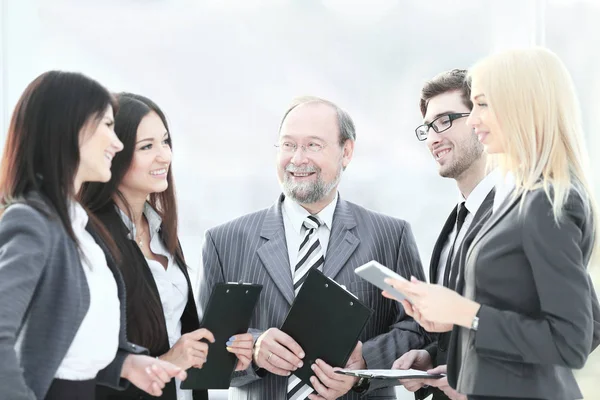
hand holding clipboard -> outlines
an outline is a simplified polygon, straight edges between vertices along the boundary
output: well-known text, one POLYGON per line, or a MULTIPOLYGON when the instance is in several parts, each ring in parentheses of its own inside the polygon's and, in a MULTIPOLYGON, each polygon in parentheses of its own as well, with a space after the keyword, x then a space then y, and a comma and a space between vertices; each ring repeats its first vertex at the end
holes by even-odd
POLYGON ((332 366, 345 366, 357 344, 360 335, 373 311, 362 303, 353 295, 336 282, 314 268, 309 273, 292 306, 280 330, 293 338, 302 348, 306 354, 302 367, 294 371, 294 375, 301 379, 304 383, 311 385, 310 377, 314 375, 311 367, 318 358, 332 366))
POLYGON ((181 389, 228 389, 237 359, 235 355, 226 349, 226 344, 232 336, 247 331, 249 326, 252 315, 262 289, 261 285, 241 283, 219 283, 214 288, 208 303, 200 326, 207 329, 214 334, 215 343, 208 346, 210 355, 202 369, 192 368, 187 371, 188 377, 181 385, 181 389))

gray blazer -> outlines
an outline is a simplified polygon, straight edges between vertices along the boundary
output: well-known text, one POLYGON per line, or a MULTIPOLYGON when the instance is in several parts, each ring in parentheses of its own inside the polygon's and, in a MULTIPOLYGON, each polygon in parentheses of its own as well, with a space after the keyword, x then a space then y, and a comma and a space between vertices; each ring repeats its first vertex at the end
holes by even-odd
MULTIPOLYGON (((424 280, 424 275, 416 244, 408 223, 404 221, 370 211, 340 198, 335 210, 329 244, 323 269, 324 274, 344 285, 375 311, 359 339, 364 342, 363 355, 369 369, 391 368, 393 361, 410 349, 422 348, 425 339, 418 325, 407 316, 399 303, 384 298, 376 287, 358 277, 354 272, 357 267, 374 259, 408 279, 412 275, 424 280)), ((281 326, 294 299, 294 291, 281 208, 282 195, 273 207, 242 217, 207 231, 203 251, 203 264, 201 270, 200 302, 203 309, 206 305, 213 287, 217 282, 242 281, 263 284, 263 289, 250 325, 255 338, 269 328, 281 326)), ((286 399, 287 378, 275 375, 262 370, 257 371, 252 367, 236 374, 229 392, 229 399, 286 399)), ((396 399, 393 387, 373 390, 369 398, 386 399, 396 399)), ((342 399, 359 399, 360 395, 351 391, 342 399)))
MULTIPOLYGON (((0 221, 0 386, 3 399, 18 400, 31 400, 44 398, 65 355, 89 307, 89 291, 85 274, 82 268, 77 247, 49 206, 39 194, 33 193, 26 198, 29 204, 36 203, 36 208, 26 204, 14 204, 7 208, 0 221)), ((127 382, 120 377, 123 362, 127 354, 145 352, 143 348, 129 343, 126 338, 125 327, 125 290, 121 277, 111 259, 108 263, 116 279, 121 307, 121 327, 119 341, 119 350, 114 361, 97 375, 98 382, 116 388, 125 388, 127 382)), ((105 246, 94 232, 90 231, 100 245, 105 246)))
POLYGON ((582 368, 589 354, 597 344, 600 327, 597 321, 598 302, 586 269, 593 245, 593 227, 591 217, 579 195, 572 191, 564 210, 564 215, 559 224, 554 221, 551 204, 541 188, 528 194, 520 212, 520 198, 506 200, 479 231, 467 253, 463 294, 481 304, 478 331, 458 327, 454 329, 449 349, 448 372, 449 384, 460 392, 469 395, 569 400, 582 398, 573 374, 573 369, 582 368))

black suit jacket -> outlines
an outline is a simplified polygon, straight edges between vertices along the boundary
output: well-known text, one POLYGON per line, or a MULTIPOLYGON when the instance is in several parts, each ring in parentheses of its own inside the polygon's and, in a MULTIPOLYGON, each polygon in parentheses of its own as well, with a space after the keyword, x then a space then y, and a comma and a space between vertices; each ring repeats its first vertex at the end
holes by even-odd
MULTIPOLYGON (((462 279, 462 270, 465 259, 465 253, 464 249, 468 249, 475 236, 483 224, 489 217, 491 213, 495 191, 492 189, 486 197, 474 216, 467 232, 462 242, 456 250, 453 262, 452 269, 458 268, 459 273, 457 283, 462 279)), ((456 206, 446 221, 433 249, 430 265, 430 272, 429 276, 430 282, 435 282, 437 278, 440 258, 442 250, 455 225, 458 211, 456 206)), ((447 364, 448 350, 451 335, 451 331, 446 333, 431 334, 432 342, 425 349, 430 355, 434 367, 447 364)), ((447 400, 448 398, 442 391, 434 387, 428 387, 415 392, 415 396, 417 400, 422 400, 433 393, 433 400, 447 400)))
MULTIPOLYGON (((128 238, 129 230, 123 222, 117 210, 112 205, 96 215, 104 224, 124 256, 124 260, 133 260, 142 264, 144 273, 143 277, 147 282, 156 296, 160 298, 157 286, 143 254, 135 242, 128 238)), ((177 400, 175 383, 173 379, 163 390, 163 395, 159 397, 152 396, 131 385, 126 391, 117 391, 101 386, 97 386, 96 395, 96 400, 139 400, 152 399, 177 400)), ((176 255, 177 264, 182 271, 186 279, 188 287, 188 300, 181 319, 182 327, 182 335, 198 329, 200 324, 187 267, 184 260, 176 255)), ((171 348, 167 337, 159 351, 149 354, 155 358, 165 353, 171 348)), ((194 391, 193 396, 194 400, 208 400, 207 391, 194 391)), ((162 329, 166 332, 166 323, 163 319, 162 329)), ((162 231, 158 231, 163 241, 162 231)))
POLYGON ((564 214, 557 225, 552 212, 552 206, 542 188, 529 193, 521 206, 520 198, 505 200, 479 231, 465 254, 463 288, 456 289, 466 294, 473 293, 474 300, 481 304, 478 331, 455 326, 452 334, 448 357, 448 380, 451 386, 468 395, 572 400, 582 398, 572 371, 583 366, 588 355, 597 345, 600 332, 598 302, 589 275, 586 270, 594 240, 592 218, 579 194, 573 189, 564 208, 564 214))

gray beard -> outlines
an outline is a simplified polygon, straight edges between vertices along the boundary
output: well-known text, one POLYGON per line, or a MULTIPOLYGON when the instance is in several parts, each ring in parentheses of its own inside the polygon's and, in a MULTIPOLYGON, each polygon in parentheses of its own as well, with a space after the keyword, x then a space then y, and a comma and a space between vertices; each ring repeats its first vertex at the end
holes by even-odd
POLYGON ((285 196, 301 204, 309 204, 316 203, 324 199, 340 182, 342 173, 342 168, 340 163, 340 167, 336 176, 331 183, 327 183, 323 181, 320 170, 316 171, 317 176, 315 181, 312 182, 298 183, 293 182, 285 172, 282 186, 285 196))

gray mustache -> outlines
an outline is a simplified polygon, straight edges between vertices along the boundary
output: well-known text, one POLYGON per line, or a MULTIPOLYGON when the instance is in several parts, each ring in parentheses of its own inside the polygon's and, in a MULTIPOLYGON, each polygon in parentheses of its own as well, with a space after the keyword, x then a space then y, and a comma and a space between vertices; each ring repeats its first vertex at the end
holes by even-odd
POLYGON ((318 170, 316 167, 312 166, 301 168, 295 167, 291 165, 287 165, 285 169, 287 172, 296 173, 309 173, 318 172, 318 170))

